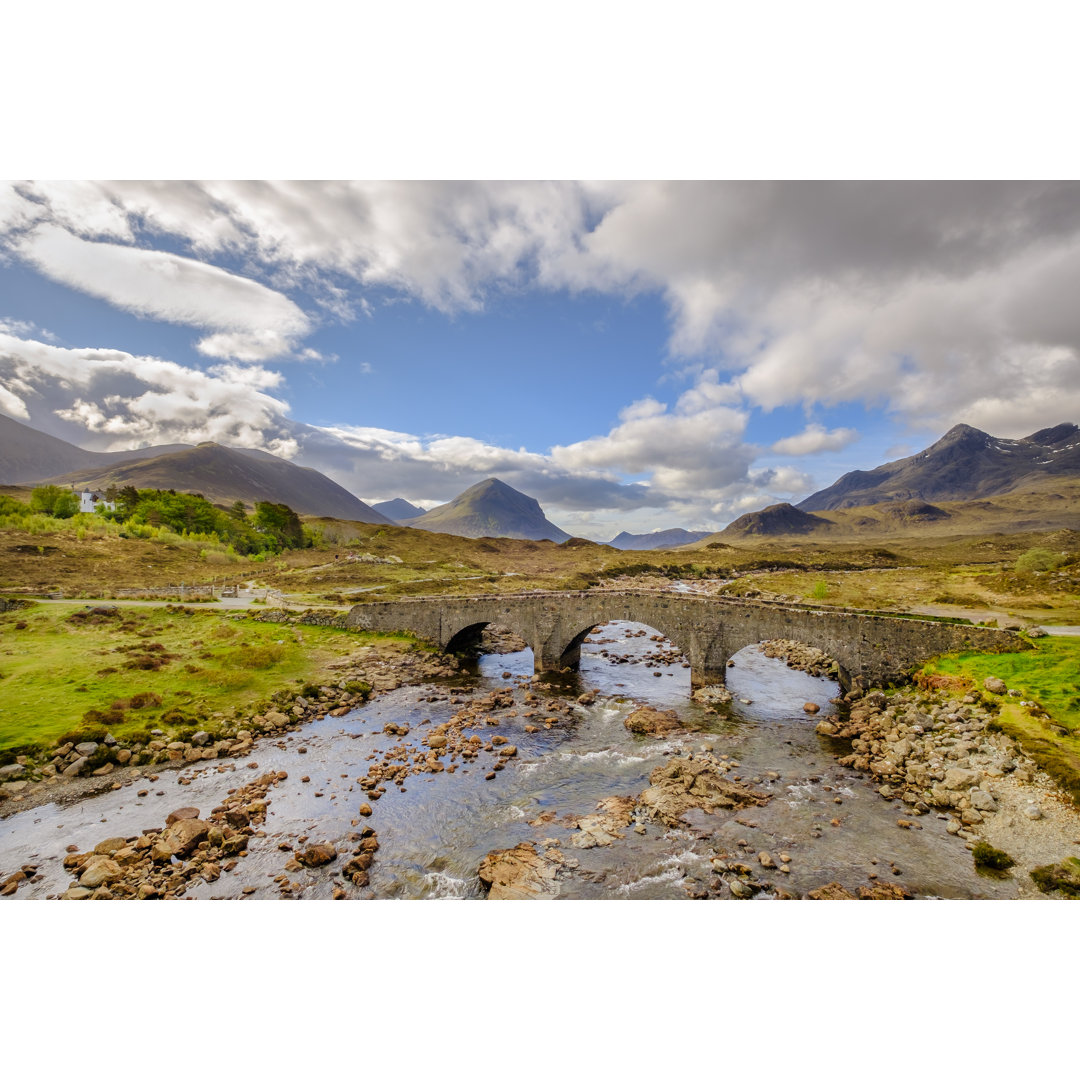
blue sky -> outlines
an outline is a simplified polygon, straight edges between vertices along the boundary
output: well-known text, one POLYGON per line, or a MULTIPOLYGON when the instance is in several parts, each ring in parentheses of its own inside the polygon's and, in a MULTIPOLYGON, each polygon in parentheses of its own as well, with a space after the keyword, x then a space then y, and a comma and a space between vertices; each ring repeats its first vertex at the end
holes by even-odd
POLYGON ((958 421, 1009 437, 1080 417, 1080 321, 1074 299, 1080 264, 1080 186, 1068 183, 518 183, 24 182, 0 189, 0 411, 95 450, 202 440, 261 447, 326 472, 368 502, 399 496, 432 506, 491 474, 538 498, 558 525, 594 539, 665 527, 719 528, 739 514, 780 500, 796 502, 851 468, 869 468, 927 445, 958 421))

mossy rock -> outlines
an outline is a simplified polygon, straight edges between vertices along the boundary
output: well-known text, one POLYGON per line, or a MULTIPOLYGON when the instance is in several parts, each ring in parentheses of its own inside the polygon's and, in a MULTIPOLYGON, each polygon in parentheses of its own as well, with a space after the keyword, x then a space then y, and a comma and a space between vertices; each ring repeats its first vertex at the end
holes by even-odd
POLYGON ((1071 897, 1080 898, 1080 858, 1070 857, 1057 864, 1052 864, 1039 867, 1031 872, 1031 877, 1039 889, 1045 893, 1057 890, 1071 897))

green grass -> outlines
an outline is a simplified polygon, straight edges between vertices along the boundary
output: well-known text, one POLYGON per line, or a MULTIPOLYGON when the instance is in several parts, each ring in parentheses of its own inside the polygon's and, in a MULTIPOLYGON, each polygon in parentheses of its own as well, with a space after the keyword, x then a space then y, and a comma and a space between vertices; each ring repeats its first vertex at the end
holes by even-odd
POLYGON ((155 727, 168 731, 217 726, 212 714, 219 712, 232 719, 236 711, 249 711, 288 684, 320 683, 326 679, 326 664, 367 644, 412 643, 407 635, 360 634, 326 627, 295 626, 227 619, 213 612, 120 608, 120 617, 71 620, 86 607, 73 604, 0 614, 0 755, 9 755, 17 748, 40 748, 52 745, 59 736, 106 727, 122 740, 155 727))
POLYGON ((1023 700, 1037 702, 1049 715, 1049 721, 1020 704, 1017 698, 1003 698, 997 725, 1020 743, 1024 750, 1080 803, 1080 638, 1048 637, 1035 641, 1035 650, 995 655, 966 653, 943 656, 922 669, 928 675, 939 674, 966 678, 980 691, 984 679, 992 675, 1003 679, 1009 688, 1020 690, 1023 700))

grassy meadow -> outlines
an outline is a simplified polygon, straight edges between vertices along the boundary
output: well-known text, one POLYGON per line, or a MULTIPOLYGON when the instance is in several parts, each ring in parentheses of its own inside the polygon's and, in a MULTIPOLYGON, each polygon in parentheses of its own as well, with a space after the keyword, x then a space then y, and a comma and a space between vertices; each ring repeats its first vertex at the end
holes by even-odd
POLYGON ((967 653, 944 656, 923 668, 927 676, 942 675, 957 679, 957 689, 980 689, 987 676, 1002 678, 1009 688, 1019 690, 1022 698, 1004 700, 998 722, 1001 729, 1018 741, 1028 753, 1080 802, 1080 637, 1047 637, 1035 640, 1035 651, 994 655, 967 653), (1035 702, 1041 709, 1032 710, 1020 701, 1035 702))
POLYGON ((17 748, 49 746, 69 734, 84 739, 110 731, 118 738, 137 741, 152 729, 191 734, 195 725, 212 728, 218 721, 246 716, 283 686, 324 682, 328 664, 367 645, 408 649, 412 641, 405 635, 360 634, 324 627, 299 627, 231 618, 203 609, 119 607, 114 615, 91 615, 83 604, 43 606, 0 614, 0 754, 17 748))

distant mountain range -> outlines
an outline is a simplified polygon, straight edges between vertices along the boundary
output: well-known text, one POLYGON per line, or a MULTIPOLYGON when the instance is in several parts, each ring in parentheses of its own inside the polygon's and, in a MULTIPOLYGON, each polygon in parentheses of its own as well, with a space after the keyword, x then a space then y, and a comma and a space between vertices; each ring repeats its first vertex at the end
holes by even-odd
POLYGON ((423 509, 415 506, 403 498, 396 498, 392 500, 370 504, 373 510, 396 522, 400 523, 419 516, 425 513, 423 509))
POLYGON ((560 543, 571 538, 546 518, 537 500, 526 495, 495 478, 489 478, 469 488, 450 502, 404 522, 411 527, 442 533, 475 538, 484 536, 539 540, 546 539, 560 543))
POLYGON ((109 467, 117 464, 145 459, 190 448, 190 444, 170 444, 117 452, 98 452, 83 449, 61 439, 36 430, 0 413, 0 483, 9 484, 37 483, 60 474, 80 470, 109 467))
MULTIPOLYGON (((883 534, 916 531, 946 532, 1080 527, 1080 427, 1063 423, 1017 440, 996 438, 968 425, 957 425, 923 452, 868 470, 851 472, 794 506, 783 502, 741 517, 716 534, 676 528, 645 534, 620 533, 609 544, 621 550, 655 550, 742 539, 883 534)), ((102 490, 110 485, 198 492, 217 503, 268 501, 285 503, 301 514, 386 525, 399 525, 468 537, 488 536, 565 542, 569 535, 548 520, 537 500, 492 477, 427 513, 402 497, 370 506, 321 473, 259 450, 224 447, 213 443, 165 445, 118 452, 90 452, 0 414, 0 484, 55 483, 102 490)))
POLYGON ((968 425, 957 425, 923 452, 870 470, 852 472, 794 506, 783 502, 740 517, 720 531, 693 545, 774 537, 841 537, 921 533, 958 534, 997 531, 1006 532, 1080 528, 1080 429, 1074 424, 1062 424, 1017 440, 998 439, 968 425))
POLYGON ((199 493, 215 503, 268 501, 286 504, 300 514, 323 516, 368 523, 393 524, 389 519, 319 472, 295 465, 271 454, 253 449, 228 448, 210 442, 194 446, 163 446, 113 453, 90 452, 0 416, 0 482, 32 484, 47 483, 99 490, 115 485, 199 493))
POLYGON ((608 542, 610 546, 623 550, 659 550, 683 546, 704 538, 712 534, 704 531, 688 531, 679 527, 646 534, 632 534, 624 531, 608 542))
POLYGON ((1013 493, 1029 485, 1042 485, 1049 479, 1080 476, 1080 427, 1067 423, 1038 431, 1022 440, 999 439, 968 425, 958 424, 927 449, 915 455, 879 466, 873 470, 848 472, 830 486, 810 496, 797 505, 801 511, 822 511, 870 505, 886 501, 953 501, 985 498, 1013 493))

